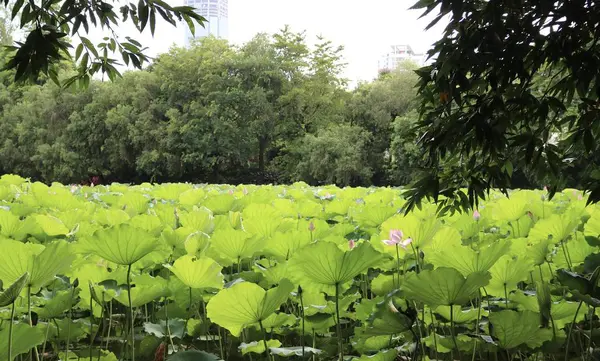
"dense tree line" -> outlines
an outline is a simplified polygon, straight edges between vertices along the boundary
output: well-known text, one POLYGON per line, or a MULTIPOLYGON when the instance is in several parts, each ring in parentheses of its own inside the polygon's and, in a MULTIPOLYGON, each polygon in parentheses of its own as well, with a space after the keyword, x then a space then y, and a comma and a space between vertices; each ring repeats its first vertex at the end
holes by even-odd
MULTIPOLYGON (((302 180, 315 184, 334 183, 342 185, 401 184, 410 181, 418 154, 411 132, 412 125, 417 117, 414 107, 416 75, 409 64, 349 91, 343 76, 342 48, 320 37, 315 44, 308 44, 303 33, 296 33, 286 28, 272 36, 260 34, 242 46, 235 46, 216 38, 203 39, 189 48, 174 48, 168 53, 159 55, 146 70, 128 72, 113 82, 93 81, 85 88, 61 88, 41 78, 36 85, 15 84, 11 72, 0 73, 0 173, 16 173, 42 181, 79 182, 92 176, 121 182, 160 181, 223 182, 290 182, 302 180)), ((66 79, 76 72, 74 65, 65 64, 61 77, 66 79)))

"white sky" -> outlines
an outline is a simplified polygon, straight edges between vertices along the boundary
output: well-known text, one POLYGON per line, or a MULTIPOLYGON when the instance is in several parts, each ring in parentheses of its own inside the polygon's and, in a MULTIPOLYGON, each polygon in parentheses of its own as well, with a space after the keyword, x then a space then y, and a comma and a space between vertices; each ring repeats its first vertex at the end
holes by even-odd
MULTIPOLYGON (((275 33, 285 25, 290 25, 292 31, 307 31, 307 38, 310 43, 316 35, 321 34, 336 45, 343 45, 347 68, 344 75, 352 82, 373 79, 377 73, 377 61, 392 44, 409 44, 416 53, 424 53, 441 35, 443 28, 440 24, 427 32, 423 31, 431 18, 419 20, 420 10, 407 10, 417 0, 248 0, 229 0, 229 39, 232 43, 241 44, 249 40, 258 32, 275 33)), ((129 24, 120 29, 120 35, 129 35, 140 41, 149 48, 148 54, 152 56, 167 51, 172 44, 183 45, 184 33, 181 27, 175 28, 166 23, 157 23, 155 37, 151 37, 148 30, 141 35, 129 24)), ((181 5, 184 0, 170 0, 171 5, 181 5)), ((91 38, 100 40, 99 33, 91 38)))

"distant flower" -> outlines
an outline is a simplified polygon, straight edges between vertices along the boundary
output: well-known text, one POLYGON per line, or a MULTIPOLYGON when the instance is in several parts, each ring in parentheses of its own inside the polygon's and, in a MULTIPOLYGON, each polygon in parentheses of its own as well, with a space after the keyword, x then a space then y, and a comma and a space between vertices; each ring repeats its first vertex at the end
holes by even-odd
POLYGON ((78 186, 73 184, 70 189, 71 193, 75 193, 77 191, 78 187, 78 186))
POLYGON ((582 195, 578 195, 577 199, 579 200, 583 200, 583 199, 582 195))
POLYGON ((228 193, 231 195, 235 194, 234 193, 233 189, 230 189, 228 193))
POLYGON ((548 187, 546 186, 543 187, 544 192, 548 192, 548 187))
POLYGON ((477 209, 475 211, 474 209, 473 215, 473 219, 478 222, 481 217, 481 215, 477 209))
POLYGON ((248 194, 248 192, 247 188, 243 188, 243 194, 246 195, 248 194))
POLYGON ((308 229, 311 233, 312 232, 315 230, 315 226, 313 222, 311 220, 308 227, 308 229))
POLYGON ((533 220, 534 218, 534 216, 532 212, 530 211, 528 211, 527 214, 530 218, 531 219, 533 220))
POLYGON ((352 239, 348 241, 349 250, 350 249, 351 249, 355 248, 356 244, 356 241, 352 239))

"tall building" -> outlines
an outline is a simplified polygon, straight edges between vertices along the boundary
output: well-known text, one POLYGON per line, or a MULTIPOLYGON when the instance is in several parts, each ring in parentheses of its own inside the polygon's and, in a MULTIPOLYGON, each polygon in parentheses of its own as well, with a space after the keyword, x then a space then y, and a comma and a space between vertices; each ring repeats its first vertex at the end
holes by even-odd
POLYGON ((184 4, 195 8, 197 13, 207 19, 207 22, 204 28, 196 25, 195 32, 194 36, 186 25, 185 30, 185 45, 188 46, 193 40, 211 35, 221 38, 228 39, 228 0, 184 0, 184 4))
POLYGON ((415 62, 419 65, 423 65, 425 58, 423 54, 416 54, 409 45, 393 45, 388 53, 381 57, 378 63, 378 68, 380 72, 392 71, 396 69, 401 62, 408 60, 415 62))

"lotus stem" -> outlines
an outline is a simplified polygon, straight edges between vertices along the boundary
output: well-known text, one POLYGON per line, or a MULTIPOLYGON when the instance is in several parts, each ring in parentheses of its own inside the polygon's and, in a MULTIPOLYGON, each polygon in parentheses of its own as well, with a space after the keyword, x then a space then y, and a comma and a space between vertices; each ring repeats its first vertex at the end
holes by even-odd
POLYGON ((43 344, 42 345, 42 356, 45 355, 46 346, 49 334, 50 324, 48 319, 48 321, 46 327, 46 331, 43 344))
POLYGON ((219 339, 219 343, 220 355, 222 360, 225 360, 224 350, 222 340, 221 334, 221 330, 220 326, 217 326, 218 335, 219 339))
POLYGON ((110 300, 109 303, 109 313, 108 324, 106 340, 106 347, 104 348, 108 349, 109 345, 111 331, 112 321, 112 312, 113 314, 112 307, 112 300, 110 300))
POLYGON ((339 361, 343 361, 343 343, 342 336, 340 319, 339 304, 339 283, 335 283, 335 308, 337 321, 336 324, 336 332, 338 340, 338 355, 339 353, 338 359, 339 361))
MULTIPOLYGON (((29 285, 27 289, 28 291, 27 297, 28 303, 28 312, 29 324, 32 328, 33 326, 32 318, 31 305, 31 285, 29 285)), ((39 354, 36 345, 33 349, 37 361, 41 361, 39 359, 39 354)), ((68 355, 68 347, 67 349, 67 357, 68 355)), ((14 306, 14 301, 13 304, 14 306)))
POLYGON ((459 350, 455 335, 455 329, 453 313, 453 306, 451 303, 450 307, 450 311, 451 331, 451 335, 454 345, 457 350, 459 360, 461 359, 460 348, 459 350))
MULTIPOLYGON (((478 293, 477 304, 478 308, 477 317, 475 325, 475 330, 476 340, 479 336, 479 323, 481 311, 481 294, 480 292, 478 293)), ((475 342, 473 346, 473 352, 471 361, 475 361, 475 357, 477 349, 477 342, 475 342)))
POLYGON ((135 342, 134 319, 134 314, 132 305, 131 294, 131 269, 132 265, 130 263, 128 266, 127 275, 128 297, 128 302, 130 317, 130 321, 131 343, 131 361, 135 361, 135 342))
POLYGON ((263 342, 265 350, 267 357, 268 360, 271 359, 267 341, 267 336, 266 331, 262 323, 262 320, 259 320, 259 324, 262 334, 263 338, 263 342))
POLYGON ((397 280, 396 287, 397 289, 400 288, 400 263, 399 248, 398 244, 395 245, 396 251, 397 270, 397 280))
POLYGON ((583 303, 583 301, 580 301, 578 306, 577 308, 571 324, 569 328, 568 335, 566 343, 565 357, 565 361, 569 360, 568 354, 569 356, 569 351, 570 341, 573 329, 576 322, 576 319, 583 303))
POLYGON ((9 326, 8 343, 8 361, 13 361, 12 354, 12 334, 14 321, 15 311, 15 302, 13 302, 12 305, 11 310, 11 314, 9 326))
MULTIPOLYGON (((316 349, 316 332, 314 328, 312 330, 312 348, 315 349, 316 349)), ((316 361, 316 356, 313 352, 312 357, 312 361, 316 361)))
POLYGON ((439 360, 438 352, 437 347, 437 339, 435 325, 435 319, 433 313, 433 312, 430 307, 430 316, 432 320, 433 335, 434 345, 434 351, 436 360, 439 360))
POLYGON ((561 245, 565 259, 567 263, 567 265, 569 269, 569 271, 572 271, 572 266, 571 261, 566 248, 565 241, 561 242, 561 245))
POLYGON ((301 336, 302 358, 306 357, 305 356, 305 318, 303 302, 303 294, 302 289, 300 286, 298 289, 299 300, 300 300, 302 324, 301 327, 302 327, 301 336))
MULTIPOLYGON (((424 356, 425 354, 425 349, 422 341, 423 337, 423 335, 421 327, 421 323, 418 316, 418 308, 416 302, 413 301, 413 304, 417 312, 416 321, 417 327, 419 334, 419 343, 421 347, 421 351, 424 356)), ((424 313, 423 314, 423 323, 424 321, 424 313)), ((424 311, 424 307, 423 310, 424 311)))
POLYGON ((504 288, 505 300, 505 304, 507 310, 508 308, 508 295, 506 283, 504 283, 504 288))
POLYGON ((589 322, 590 322, 590 325, 589 329, 590 333, 590 337, 588 339, 588 346, 586 350, 588 353, 592 346, 592 338, 593 324, 593 320, 595 313, 595 311, 596 307, 593 307, 592 310, 589 322))
POLYGON ((93 335, 93 297, 90 296, 90 331, 89 356, 89 361, 93 361, 92 351, 94 338, 93 335))
POLYGON ((168 308, 168 298, 165 297, 165 307, 164 305, 165 313, 165 317, 167 334, 168 340, 172 348, 174 352, 175 348, 171 334, 169 323, 168 308))
POLYGON ((189 306, 188 311, 189 313, 185 323, 183 331, 181 337, 181 343, 183 343, 183 338, 186 332, 187 332, 187 328, 190 316, 191 317, 193 317, 192 304, 192 288, 190 287, 188 287, 189 295, 189 306))

